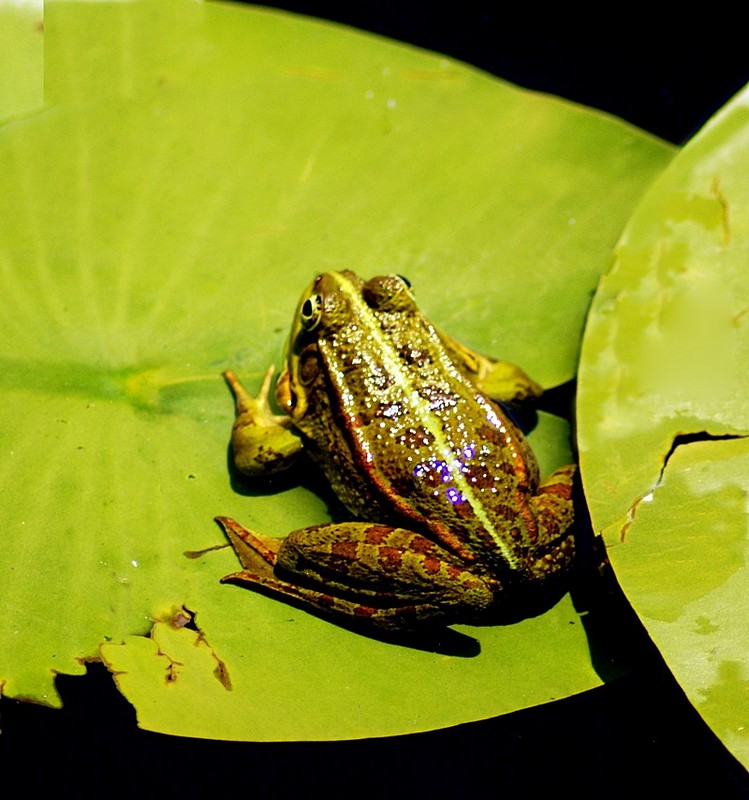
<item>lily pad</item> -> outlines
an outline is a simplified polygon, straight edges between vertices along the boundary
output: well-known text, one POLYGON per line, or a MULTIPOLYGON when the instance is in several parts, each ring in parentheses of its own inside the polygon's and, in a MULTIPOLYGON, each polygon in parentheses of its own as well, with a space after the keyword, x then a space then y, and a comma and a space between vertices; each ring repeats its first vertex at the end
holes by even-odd
POLYGON ((0 72, 0 122, 24 115, 43 106, 44 62, 43 17, 42 3, 19 3, 0 0, 0 50, 3 68, 0 72))
MULTIPOLYGON (((582 626, 568 596, 543 616, 505 627, 456 629, 432 650, 403 647, 369 639, 262 596, 217 582, 237 565, 212 517, 222 513, 277 535, 330 517, 323 501, 303 488, 256 496, 232 488, 226 458, 233 406, 219 373, 230 366, 257 386, 268 363, 278 359, 298 294, 316 270, 351 268, 366 276, 393 270, 410 276, 424 309, 443 329, 472 346, 517 362, 548 387, 572 378, 588 300, 632 207, 672 156, 672 148, 609 117, 517 89, 449 59, 323 23, 231 5, 172 0, 115 3, 50 2, 45 9, 45 108, 0 127, 0 316, 0 391, 0 490, 4 499, 0 650, 0 677, 5 695, 57 705, 54 675, 83 673, 85 660, 103 657, 145 728, 184 735, 258 740, 370 736, 429 729, 515 710, 598 685, 582 626)), ((533 437, 546 471, 569 458, 566 429, 544 415, 533 437)))
POLYGON ((647 194, 623 234, 613 270, 602 280, 588 320, 581 361, 578 402, 580 463, 594 527, 603 535, 612 563, 624 591, 690 699, 727 746, 744 764, 749 765, 749 571, 749 535, 746 500, 749 484, 749 408, 746 401, 749 366, 749 270, 749 89, 744 90, 685 147, 647 194))

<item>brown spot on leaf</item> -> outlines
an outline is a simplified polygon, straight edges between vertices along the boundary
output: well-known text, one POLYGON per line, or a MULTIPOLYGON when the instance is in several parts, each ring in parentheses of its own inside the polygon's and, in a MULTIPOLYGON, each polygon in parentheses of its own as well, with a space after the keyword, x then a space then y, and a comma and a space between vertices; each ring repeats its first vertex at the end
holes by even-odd
POLYGON ((224 688, 228 691, 232 691, 232 685, 228 669, 224 661, 217 658, 217 665, 213 672, 214 675, 224 688))
POLYGON ((168 684, 176 682, 179 675, 179 667, 182 666, 181 662, 170 660, 170 662, 166 669, 165 681, 168 684))

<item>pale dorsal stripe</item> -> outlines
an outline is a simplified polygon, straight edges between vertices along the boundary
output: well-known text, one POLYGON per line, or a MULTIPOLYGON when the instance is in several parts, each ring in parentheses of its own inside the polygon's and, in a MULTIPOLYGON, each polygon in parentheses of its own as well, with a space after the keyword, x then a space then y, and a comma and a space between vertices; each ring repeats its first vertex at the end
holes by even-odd
MULTIPOLYGON (((429 432, 449 468, 451 477, 462 496, 470 505, 475 515, 500 549, 509 568, 517 568, 518 560, 487 515, 483 504, 461 470, 457 468, 455 454, 448 444, 439 421, 415 387, 411 372, 405 369, 389 341, 385 339, 368 306, 361 296, 358 288, 340 273, 334 273, 336 281, 354 306, 357 318, 367 329, 373 340, 377 342, 378 350, 387 371, 394 379, 409 402, 414 419, 429 432)), ((441 360, 443 368, 449 371, 452 377, 461 382, 466 382, 445 353, 433 326, 427 325, 435 346, 442 354, 441 360)), ((498 419, 500 433, 507 434, 504 425, 498 419)))

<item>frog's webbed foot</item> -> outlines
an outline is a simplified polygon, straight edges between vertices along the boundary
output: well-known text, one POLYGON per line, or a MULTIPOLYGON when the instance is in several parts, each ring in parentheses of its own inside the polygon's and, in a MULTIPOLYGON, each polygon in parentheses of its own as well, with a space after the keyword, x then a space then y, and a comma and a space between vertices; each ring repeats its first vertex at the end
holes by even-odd
MULTIPOLYGON (((276 564, 277 556, 282 540, 273 537, 265 536, 248 530, 231 518, 219 516, 215 518, 224 531, 245 570, 252 572, 270 571, 276 564)), ((235 576, 231 575, 225 577, 222 582, 230 579, 235 576)))
POLYGON ((302 440, 291 428, 291 422, 288 417, 274 414, 270 408, 269 395, 274 369, 272 364, 266 372, 261 389, 256 398, 250 395, 232 371, 222 373, 235 398, 236 415, 231 434, 231 444, 235 466, 244 475, 255 477, 268 476, 285 470, 296 464, 302 451, 302 440))

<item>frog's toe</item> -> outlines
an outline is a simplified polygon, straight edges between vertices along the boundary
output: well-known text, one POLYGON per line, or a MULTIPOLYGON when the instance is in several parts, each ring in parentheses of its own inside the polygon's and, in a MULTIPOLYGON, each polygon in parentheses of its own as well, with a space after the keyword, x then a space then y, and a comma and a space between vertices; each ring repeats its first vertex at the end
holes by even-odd
POLYGON ((271 566, 275 565, 278 551, 283 540, 273 537, 267 536, 248 530, 231 518, 219 516, 214 518, 224 531, 231 545, 235 551, 243 567, 253 570, 263 562, 271 566))

